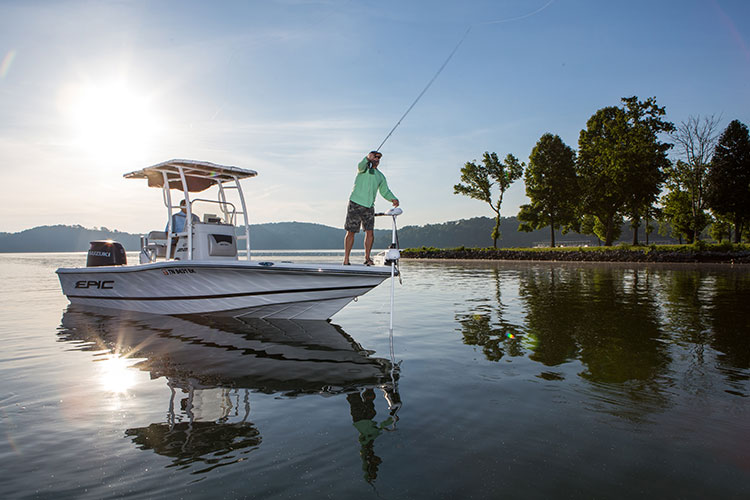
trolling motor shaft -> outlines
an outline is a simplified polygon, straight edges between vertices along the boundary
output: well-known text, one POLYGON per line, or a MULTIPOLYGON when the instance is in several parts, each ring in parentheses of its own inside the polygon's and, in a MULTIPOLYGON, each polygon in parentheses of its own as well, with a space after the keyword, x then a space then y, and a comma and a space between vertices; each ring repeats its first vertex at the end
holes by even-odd
POLYGON ((396 222, 396 217, 402 214, 403 210, 398 207, 393 207, 387 211, 373 214, 376 216, 392 216, 392 241, 384 256, 384 265, 388 265, 393 264, 397 265, 400 258, 400 253, 398 245, 398 240, 396 222))
POLYGON ((383 260, 382 265, 390 265, 392 269, 392 278, 398 275, 400 284, 402 283, 402 279, 399 267, 400 253, 397 231, 396 221, 396 217, 402 214, 403 210, 399 207, 393 207, 387 211, 373 214, 376 216, 388 216, 392 217, 392 241, 388 249, 377 256, 376 259, 382 256, 383 260))
POLYGON ((384 265, 388 263, 391 267, 391 288, 390 307, 391 311, 390 318, 390 333, 391 355, 392 361, 396 362, 393 353, 393 315, 395 295, 395 285, 394 278, 398 274, 400 284, 402 279, 400 270, 397 272, 398 265, 400 257, 400 252, 398 248, 398 241, 396 225, 396 217, 402 214, 403 210, 398 207, 394 207, 383 213, 374 213, 375 216, 392 216, 392 242, 389 248, 385 253, 384 265))

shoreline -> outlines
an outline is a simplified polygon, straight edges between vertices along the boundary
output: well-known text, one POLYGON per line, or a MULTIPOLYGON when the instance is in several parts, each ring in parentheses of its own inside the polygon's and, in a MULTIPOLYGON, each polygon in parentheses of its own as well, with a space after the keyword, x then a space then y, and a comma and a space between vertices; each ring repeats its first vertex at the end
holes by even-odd
POLYGON ((401 250, 401 257, 406 259, 445 260, 493 260, 516 261, 589 262, 631 262, 654 263, 707 263, 750 264, 750 249, 745 245, 730 249, 711 247, 700 249, 692 245, 681 245, 674 248, 652 247, 623 248, 617 247, 595 247, 559 249, 515 249, 469 248, 438 249, 434 248, 409 248, 401 250))

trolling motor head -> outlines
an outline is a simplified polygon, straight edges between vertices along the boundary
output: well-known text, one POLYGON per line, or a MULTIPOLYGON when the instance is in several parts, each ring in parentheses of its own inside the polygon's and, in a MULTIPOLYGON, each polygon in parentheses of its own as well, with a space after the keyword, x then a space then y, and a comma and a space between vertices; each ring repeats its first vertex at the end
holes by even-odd
POLYGON ((379 212, 374 214, 374 216, 390 216, 395 217, 402 214, 403 210, 399 207, 393 207, 391 208, 385 212, 379 212))

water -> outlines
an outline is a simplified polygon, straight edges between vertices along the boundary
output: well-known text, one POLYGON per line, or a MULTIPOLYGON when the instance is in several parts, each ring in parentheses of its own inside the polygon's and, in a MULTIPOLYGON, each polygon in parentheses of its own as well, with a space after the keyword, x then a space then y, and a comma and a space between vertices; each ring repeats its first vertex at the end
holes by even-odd
MULTIPOLYGON (((69 308, 53 270, 83 264, 85 254, 0 254, 0 436, 0 494, 5 498, 519 498, 750 497, 750 273, 747 267, 658 266, 499 263, 403 262, 404 286, 396 285, 394 344, 398 370, 390 364, 388 329, 391 285, 387 282, 338 313, 330 323, 240 322, 110 313, 69 308)), ((297 253, 275 258, 298 261, 340 260, 340 253, 297 253)))

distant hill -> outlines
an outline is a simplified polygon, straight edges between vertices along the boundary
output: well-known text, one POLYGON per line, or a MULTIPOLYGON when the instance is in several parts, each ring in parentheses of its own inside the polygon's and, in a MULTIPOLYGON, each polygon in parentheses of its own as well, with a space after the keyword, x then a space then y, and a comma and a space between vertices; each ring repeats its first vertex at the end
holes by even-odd
POLYGON ((105 228, 97 229, 89 229, 79 226, 57 225, 53 226, 41 226, 15 233, 0 233, 0 252, 51 252, 84 251, 88 250, 90 241, 94 240, 111 239, 119 241, 129 250, 137 250, 140 240, 140 236, 105 228))
MULTIPOLYGON (((140 235, 112 230, 105 227, 90 229, 79 226, 56 225, 52 226, 41 226, 15 233, 0 233, 0 252, 53 252, 86 251, 91 240, 112 239, 121 242, 129 252, 138 250, 140 243, 140 235)), ((471 247, 492 247, 491 233, 494 226, 494 220, 486 216, 469 219, 419 226, 406 226, 398 230, 400 248, 434 247, 438 248, 471 247)), ((251 225, 251 248, 258 250, 285 249, 295 250, 310 249, 342 249, 345 232, 341 229, 319 224, 295 222, 283 222, 251 225)), ((537 244, 549 245, 549 228, 527 233, 518 231, 518 221, 514 216, 501 219, 501 238, 497 245, 502 248, 519 247, 531 247, 537 244)), ((557 243, 572 242, 581 244, 598 245, 595 237, 573 233, 563 235, 558 232, 556 238, 557 243)), ((387 248, 391 240, 391 229, 375 229, 375 249, 387 248)), ((363 236, 361 232, 355 241, 355 248, 362 248, 363 236)), ((631 240, 630 231, 623 227, 623 240, 631 240)), ((673 240, 652 234, 651 239, 657 239, 663 242, 673 240)), ((645 234, 641 233, 640 240, 645 242, 645 234)))
MULTIPOLYGON (((140 234, 133 234, 105 228, 91 229, 80 226, 54 225, 56 226, 41 226, 15 233, 0 233, 0 252, 55 252, 84 251, 88 250, 90 241, 108 239, 119 241, 129 251, 137 251, 140 246, 140 234)), ((344 230, 318 224, 293 222, 277 223, 251 225, 251 249, 265 250, 274 249, 336 249, 343 248, 344 230)), ((384 239, 390 240, 390 230, 375 230, 378 236, 384 235, 384 239)), ((359 234, 355 244, 362 246, 363 235, 359 234)))
MULTIPOLYGON (((461 246, 470 247, 491 247, 493 243, 491 236, 495 223, 494 219, 487 217, 480 217, 470 219, 420 226, 407 226, 399 231, 400 247, 405 248, 421 247, 452 248, 461 246)), ((498 247, 531 247, 537 244, 549 244, 549 229, 527 232, 518 232, 519 222, 516 217, 506 217, 501 219, 500 229, 501 237, 498 241, 498 247)), ((556 240, 567 240, 584 241, 593 245, 597 244, 596 238, 577 234, 567 234, 564 239, 558 230, 556 240)))

